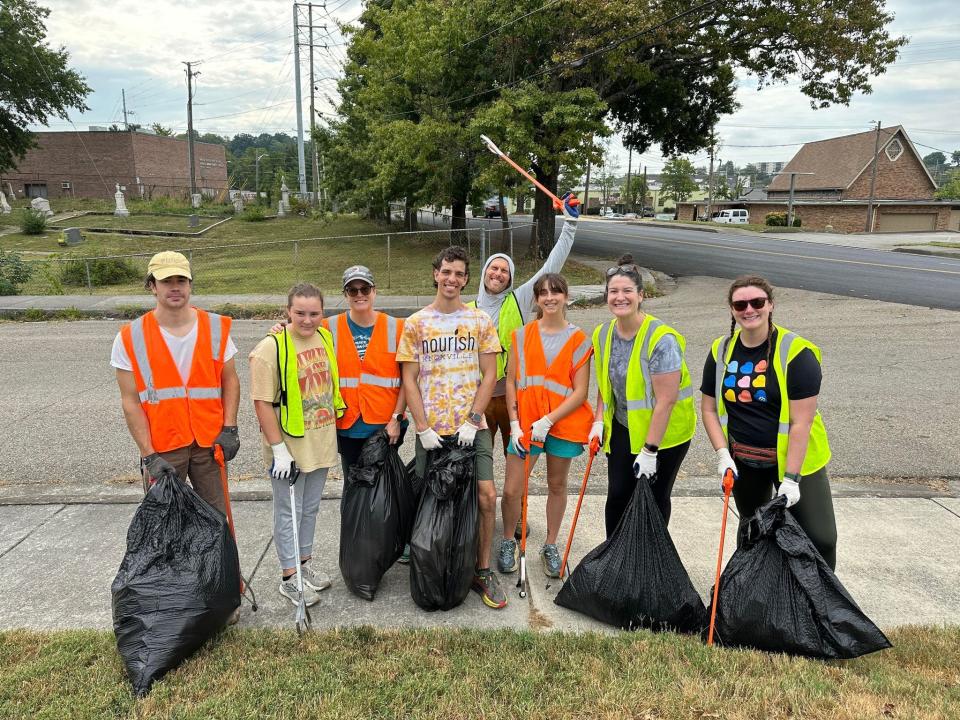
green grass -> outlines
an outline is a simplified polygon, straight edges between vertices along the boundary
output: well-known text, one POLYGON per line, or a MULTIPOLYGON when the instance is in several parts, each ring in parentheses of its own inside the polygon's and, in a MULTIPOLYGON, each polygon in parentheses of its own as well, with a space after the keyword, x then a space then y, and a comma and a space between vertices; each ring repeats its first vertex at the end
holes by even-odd
POLYGON ((190 227, 188 223, 188 216, 168 214, 144 214, 132 215, 125 218, 109 215, 84 215, 56 222, 55 228, 60 229, 70 227, 87 228, 91 227, 113 229, 145 230, 168 231, 191 233, 199 232, 213 224, 224 219, 223 217, 199 217, 197 227, 190 227))
MULTIPOLYGON (((191 254, 197 294, 284 294, 293 283, 304 280, 316 283, 327 293, 340 294, 342 271, 351 264, 366 264, 376 276, 379 293, 397 295, 434 295, 431 261, 437 252, 451 243, 447 233, 396 234, 399 229, 345 215, 321 221, 293 216, 259 223, 232 220, 197 238, 174 238, 87 233, 84 244, 65 250, 57 246, 58 231, 41 236, 29 236, 18 233, 0 236, 0 249, 24 251, 24 259, 34 261, 37 267, 32 279, 20 289, 22 294, 85 294, 86 285, 57 287, 64 258, 141 253, 145 254, 133 261, 145 276, 150 253, 175 248, 191 254), (387 233, 391 233, 391 253, 389 267, 387 261, 387 233), (199 250, 211 246, 218 246, 212 250, 199 250), (298 245, 285 241, 298 240, 298 245)), ((570 284, 601 284, 602 273, 570 260, 563 270, 570 284)), ((95 294, 143 294, 142 282, 131 282, 92 289, 95 294)), ((470 242, 473 276, 465 293, 475 292, 481 268, 476 234, 470 242)), ((525 279, 542 264, 518 257, 517 276, 525 279)), ((527 228, 515 232, 515 254, 521 256, 530 233, 527 228)), ((492 250, 508 249, 494 241, 492 250)))
POLYGON ((893 649, 852 661, 818 662, 750 651, 708 648, 695 638, 641 632, 610 635, 454 630, 385 631, 362 628, 308 634, 302 641, 291 631, 231 629, 220 636, 157 685, 146 699, 133 699, 111 633, 87 631, 44 633, 17 631, 0 633, 0 718, 199 718, 531 718, 728 718, 732 720, 803 718, 857 719, 866 718, 955 718, 960 716, 960 628, 913 627, 892 632, 893 649))
POLYGON ((928 244, 935 246, 951 248, 960 248, 960 242, 938 241, 933 241, 928 244))

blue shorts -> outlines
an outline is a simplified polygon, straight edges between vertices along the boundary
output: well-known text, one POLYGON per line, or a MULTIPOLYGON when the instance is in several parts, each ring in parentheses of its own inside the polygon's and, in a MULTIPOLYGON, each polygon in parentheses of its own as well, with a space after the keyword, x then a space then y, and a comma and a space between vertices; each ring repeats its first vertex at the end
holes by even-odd
MULTIPOLYGON (((555 457, 568 458, 575 458, 582 454, 584 449, 583 444, 578 443, 558 438, 548 434, 542 448, 536 445, 531 446, 531 455, 538 455, 544 452, 555 457)), ((514 447, 512 438, 507 449, 507 453, 519 456, 519 454, 514 447)))

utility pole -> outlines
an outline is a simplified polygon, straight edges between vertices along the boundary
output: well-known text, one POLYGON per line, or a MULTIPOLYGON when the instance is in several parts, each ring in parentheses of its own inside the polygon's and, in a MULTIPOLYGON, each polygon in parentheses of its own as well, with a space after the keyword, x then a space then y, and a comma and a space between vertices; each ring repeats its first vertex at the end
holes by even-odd
POLYGON ((591 171, 591 160, 588 158, 583 202, 584 214, 588 214, 589 208, 589 194, 591 171))
POLYGON ((195 168, 194 135, 192 117, 192 78, 201 72, 192 70, 192 66, 197 63, 185 62, 186 68, 186 73, 188 85, 188 100, 187 107, 188 129, 188 157, 190 184, 191 204, 193 201, 193 197, 196 193, 196 175, 195 168))
POLYGON ((296 102, 297 127, 298 177, 299 192, 302 196, 307 194, 305 166, 302 107, 302 94, 300 70, 298 3, 293 3, 293 22, 295 94, 296 102))
MULTIPOLYGON (((312 166, 313 172, 313 205, 319 204, 319 178, 318 155, 315 136, 316 122, 315 97, 316 90, 314 70, 314 43, 313 4, 308 4, 310 59, 310 130, 311 146, 313 150, 312 166)), ((325 29, 325 24, 320 28, 325 29)))
POLYGON ((706 215, 708 222, 712 216, 712 209, 714 185, 713 175, 714 171, 714 164, 715 142, 713 127, 711 128, 710 141, 709 163, 708 184, 708 194, 706 210, 706 215))
POLYGON ((879 151, 881 122, 876 120, 875 139, 875 144, 868 206, 865 231, 872 232, 874 223, 874 209, 875 189, 878 165, 878 159, 879 151))
POLYGON ((129 131, 128 114, 126 106, 125 97, 125 89, 122 89, 122 102, 123 106, 124 126, 125 131, 129 131))
POLYGON ((646 196, 648 192, 647 175, 647 166, 643 165, 643 195, 641 199, 641 210, 640 217, 643 217, 644 208, 646 207, 646 196))
POLYGON ((630 210, 633 211, 633 194, 631 185, 632 165, 632 145, 628 149, 628 169, 626 183, 626 194, 629 199, 630 197, 630 210))
POLYGON ((793 227, 794 215, 793 207, 794 203, 795 179, 796 175, 813 175, 816 173, 808 172, 802 172, 792 171, 788 172, 781 171, 773 174, 775 175, 790 175, 790 183, 788 201, 787 227, 793 227))

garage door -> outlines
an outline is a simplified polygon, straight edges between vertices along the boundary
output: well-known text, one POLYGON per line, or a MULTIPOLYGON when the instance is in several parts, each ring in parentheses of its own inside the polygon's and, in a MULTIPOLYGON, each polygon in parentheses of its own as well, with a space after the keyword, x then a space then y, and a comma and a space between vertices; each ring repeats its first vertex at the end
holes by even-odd
POLYGON ((876 231, 881 232, 899 232, 922 231, 931 231, 936 229, 937 213, 891 213, 881 212, 879 216, 876 231))

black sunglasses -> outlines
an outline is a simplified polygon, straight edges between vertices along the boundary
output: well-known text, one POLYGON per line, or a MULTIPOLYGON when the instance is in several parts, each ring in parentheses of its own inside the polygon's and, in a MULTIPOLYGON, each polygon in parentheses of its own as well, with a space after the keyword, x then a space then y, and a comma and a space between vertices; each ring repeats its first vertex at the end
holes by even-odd
POLYGON ((606 272, 607 278, 612 277, 618 274, 639 275, 639 273, 635 265, 619 265, 608 268, 606 272))
POLYGON ((763 297, 759 297, 757 298, 752 298, 748 300, 738 300, 730 302, 733 309, 739 312, 743 312, 747 309, 748 305, 754 309, 762 309, 766 304, 769 298, 763 297))
POLYGON ((344 292, 351 297, 356 297, 359 293, 365 296, 369 296, 373 289, 373 285, 364 285, 358 287, 354 286, 350 286, 344 289, 344 292))

